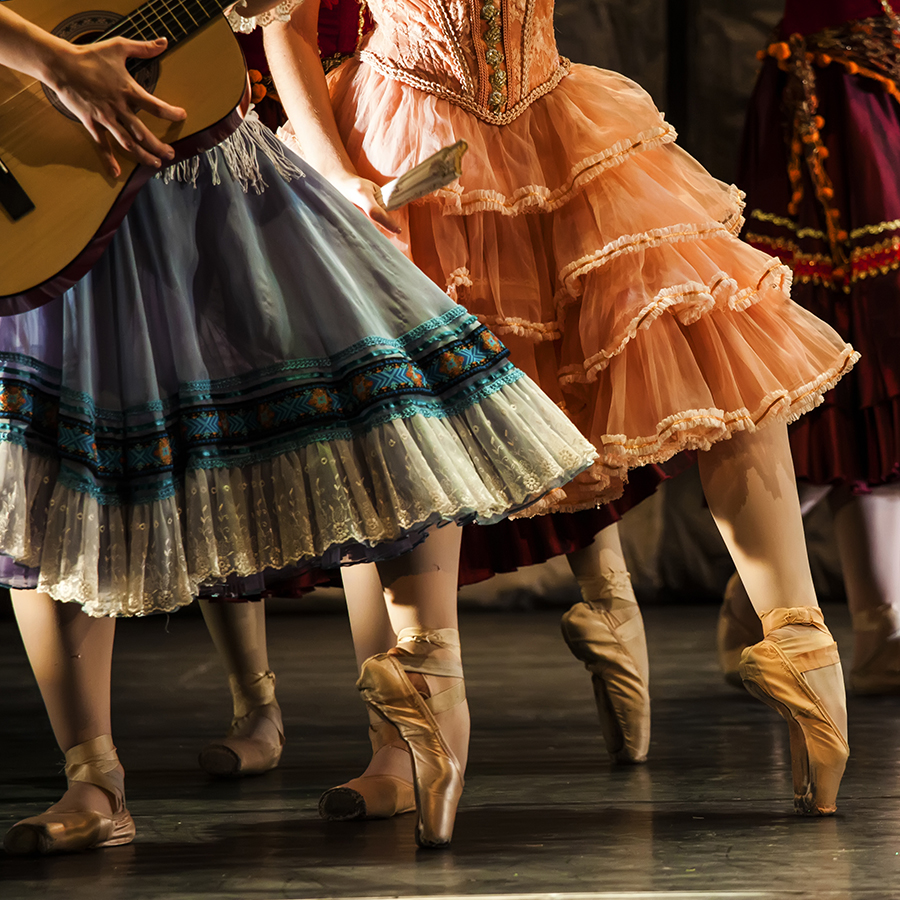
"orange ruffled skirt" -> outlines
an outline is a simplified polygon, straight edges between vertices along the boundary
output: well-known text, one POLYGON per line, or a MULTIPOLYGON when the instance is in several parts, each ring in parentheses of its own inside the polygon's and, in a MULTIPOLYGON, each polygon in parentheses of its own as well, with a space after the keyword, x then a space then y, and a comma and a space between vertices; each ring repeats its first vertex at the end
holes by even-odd
POLYGON ((337 124, 351 158, 362 175, 384 184, 442 147, 463 138, 469 145, 460 181, 398 212, 405 229, 395 242, 435 282, 503 337, 513 358, 560 405, 600 452, 598 463, 534 513, 586 509, 620 496, 630 468, 664 461, 684 449, 704 449, 738 431, 794 419, 820 403, 823 395, 854 363, 858 354, 830 327, 790 300, 790 272, 783 264, 737 239, 743 221, 741 192, 716 180, 674 143, 676 136, 642 88, 619 74, 576 64, 557 86, 507 126, 490 126, 445 100, 395 81, 352 59, 329 76, 337 124))

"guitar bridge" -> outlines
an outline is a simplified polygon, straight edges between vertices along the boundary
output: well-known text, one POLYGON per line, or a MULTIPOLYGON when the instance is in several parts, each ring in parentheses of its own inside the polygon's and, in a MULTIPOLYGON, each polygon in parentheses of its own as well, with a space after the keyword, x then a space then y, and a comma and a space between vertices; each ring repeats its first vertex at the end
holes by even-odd
POLYGON ((27 194, 0 158, 0 204, 6 211, 13 221, 17 221, 35 208, 34 204, 27 194))

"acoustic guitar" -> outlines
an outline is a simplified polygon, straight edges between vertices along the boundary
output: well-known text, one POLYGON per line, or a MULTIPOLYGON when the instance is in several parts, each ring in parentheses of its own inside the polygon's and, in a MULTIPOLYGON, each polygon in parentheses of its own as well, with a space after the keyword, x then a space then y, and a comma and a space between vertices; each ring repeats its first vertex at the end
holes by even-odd
MULTIPOLYGON (((122 174, 116 179, 108 173, 88 133, 46 86, 0 65, 0 316, 16 314, 36 307, 59 295, 87 272, 106 247, 138 191, 156 171, 120 156, 122 174)), ((185 122, 169 123, 142 112, 139 117, 160 139, 173 145, 177 159, 185 159, 220 142, 238 127, 249 103, 249 85, 242 52, 222 11, 234 0, 148 0, 137 7, 134 0, 98 0, 86 11, 83 0, 10 0, 5 5, 41 27, 69 41, 85 43, 116 36, 145 41, 165 36, 170 42, 164 55, 153 60, 133 59, 126 64, 136 80, 149 91, 188 112, 185 122)))

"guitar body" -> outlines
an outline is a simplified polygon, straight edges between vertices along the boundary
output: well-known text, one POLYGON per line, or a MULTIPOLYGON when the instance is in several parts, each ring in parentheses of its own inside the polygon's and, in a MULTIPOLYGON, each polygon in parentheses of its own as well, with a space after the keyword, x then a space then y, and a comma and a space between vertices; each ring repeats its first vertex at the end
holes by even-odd
MULTIPOLYGON (((120 153, 121 176, 113 179, 107 172, 88 133, 79 122, 61 111, 41 84, 0 65, 0 159, 35 207, 16 220, 0 206, 0 316, 19 313, 37 307, 63 292, 87 272, 108 243, 138 191, 155 172, 120 153)), ((225 18, 220 16, 166 52, 161 60, 141 73, 152 93, 188 112, 185 122, 169 123, 142 112, 139 117, 159 138, 173 145, 180 160, 213 146, 238 128, 248 101, 248 84, 242 52, 225 18)), ((138 7, 140 0, 95 0, 95 7, 85 12, 82 0, 9 0, 5 5, 34 23, 69 40, 80 30, 101 33, 138 7)))

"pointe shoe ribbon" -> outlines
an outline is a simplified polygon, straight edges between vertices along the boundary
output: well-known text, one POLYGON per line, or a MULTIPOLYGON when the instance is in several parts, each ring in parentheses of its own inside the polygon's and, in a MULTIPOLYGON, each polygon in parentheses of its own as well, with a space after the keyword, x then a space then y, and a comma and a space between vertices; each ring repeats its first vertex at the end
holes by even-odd
POLYGON ((395 726, 411 752, 414 775, 414 791, 418 816, 415 839, 420 847, 436 848, 448 845, 452 837, 456 811, 464 783, 460 768, 434 716, 463 702, 466 697, 462 680, 449 689, 426 698, 412 685, 406 671, 462 678, 462 667, 458 661, 430 659, 428 649, 417 646, 415 650, 401 646, 407 643, 428 644, 458 652, 458 635, 454 628, 426 631, 404 628, 398 635, 398 646, 391 651, 372 657, 364 662, 357 685, 367 706, 383 719, 395 726))
MULTIPOLYGON (((318 807, 320 817, 330 821, 345 821, 363 819, 382 819, 414 811, 416 807, 413 783, 389 774, 362 775, 326 791, 320 798, 318 807)), ((393 747, 409 754, 409 749, 401 738, 397 729, 387 721, 381 720, 369 726, 369 734, 373 756, 386 747, 393 747)))
POLYGON ((65 772, 69 784, 77 782, 92 784, 107 792, 113 801, 113 812, 111 816, 92 810, 65 812, 51 811, 19 821, 5 834, 4 845, 6 852, 15 855, 26 855, 70 852, 121 845, 131 842, 135 835, 134 821, 124 804, 124 776, 118 771, 119 761, 110 735, 102 735, 67 750, 65 772))
POLYGON ((650 739, 650 700, 648 686, 649 671, 642 617, 636 604, 616 610, 601 610, 585 602, 579 602, 563 615, 561 622, 563 637, 574 656, 581 661, 592 675, 592 684, 606 747, 612 759, 620 763, 636 764, 646 761, 650 739))
POLYGON ((790 736, 795 810, 803 815, 832 815, 836 809, 836 797, 849 753, 847 739, 826 707, 826 703, 812 687, 804 673, 836 665, 840 695, 829 699, 836 712, 844 710, 842 684, 837 646, 825 624, 821 610, 812 607, 769 610, 760 616, 765 638, 743 652, 740 668, 741 677, 749 692, 778 712, 788 723, 790 736))
POLYGON ((244 684, 244 690, 236 690, 232 684, 233 696, 241 697, 248 693, 255 695, 259 702, 253 707, 243 706, 237 709, 226 737, 207 746, 199 755, 199 765, 210 775, 223 778, 234 778, 264 774, 279 765, 285 741, 282 714, 275 695, 275 676, 272 671, 253 673, 244 684), (261 720, 267 720, 272 723, 275 739, 267 740, 257 734, 261 720))

